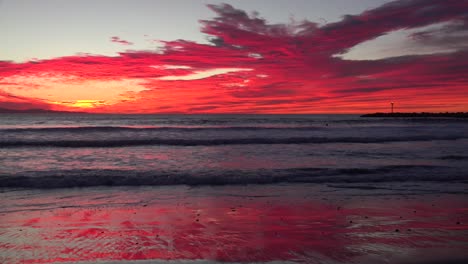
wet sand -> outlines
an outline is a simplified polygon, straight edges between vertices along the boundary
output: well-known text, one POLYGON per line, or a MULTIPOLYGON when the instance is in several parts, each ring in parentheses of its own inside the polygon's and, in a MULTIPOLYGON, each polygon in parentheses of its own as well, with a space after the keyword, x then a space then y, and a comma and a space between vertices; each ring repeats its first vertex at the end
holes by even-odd
POLYGON ((96 262, 113 263, 133 261, 137 263, 152 263, 156 260, 166 263, 201 263, 206 260, 217 262, 274 262, 335 263, 462 263, 468 260, 468 195, 461 193, 433 193, 429 191, 414 191, 423 187, 401 189, 345 188, 341 186, 307 185, 262 185, 203 187, 190 187, 186 186, 64 189, 48 190, 1 190, 0 195, 0 263, 15 263, 96 262))

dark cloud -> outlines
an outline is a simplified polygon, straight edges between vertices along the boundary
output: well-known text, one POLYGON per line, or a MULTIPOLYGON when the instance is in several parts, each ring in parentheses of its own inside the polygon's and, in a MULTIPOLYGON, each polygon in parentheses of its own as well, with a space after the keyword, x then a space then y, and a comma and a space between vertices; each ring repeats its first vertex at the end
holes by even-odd
POLYGON ((133 43, 119 38, 118 36, 114 36, 112 37, 111 38, 111 42, 118 43, 124 45, 133 45, 133 43))
POLYGON ((461 19, 454 20, 449 23, 439 27, 431 29, 419 31, 414 33, 409 36, 415 43, 415 45, 420 45, 436 47, 440 49, 453 50, 457 50, 468 49, 468 14, 461 19))
MULTIPOLYGON (((11 94, 12 93, 5 92, 0 89, 0 108, 4 108, 17 110, 36 109, 48 109, 52 108, 48 104, 36 99, 23 97, 11 94)), ((1 89, 1 85, 0 83, 0 87, 1 89)))

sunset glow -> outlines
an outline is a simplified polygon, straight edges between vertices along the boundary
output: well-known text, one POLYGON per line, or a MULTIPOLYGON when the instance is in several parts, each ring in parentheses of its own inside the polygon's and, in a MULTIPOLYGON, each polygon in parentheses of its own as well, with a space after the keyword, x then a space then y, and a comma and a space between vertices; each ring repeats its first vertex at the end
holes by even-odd
POLYGON ((69 107, 80 108, 91 108, 91 109, 105 104, 104 102, 96 100, 75 100, 77 101, 61 102, 56 102, 56 104, 65 106, 69 107))
POLYGON ((151 39, 152 27, 146 28, 149 41, 160 43, 152 49, 132 49, 137 43, 133 40, 110 33, 106 37, 109 46, 120 45, 123 49, 115 55, 88 54, 86 50, 77 50, 72 54, 50 58, 37 58, 24 61, 15 61, 2 58, 5 54, 0 53, 0 108, 19 109, 33 108, 104 113, 354 113, 388 111, 391 101, 395 102, 395 111, 468 111, 468 81, 467 77, 468 39, 467 1, 410 0, 388 2, 355 15, 345 15, 337 22, 293 20, 287 23, 273 23, 262 16, 262 10, 241 10, 230 4, 207 5, 215 17, 199 22, 207 43, 185 39, 171 40, 151 39))

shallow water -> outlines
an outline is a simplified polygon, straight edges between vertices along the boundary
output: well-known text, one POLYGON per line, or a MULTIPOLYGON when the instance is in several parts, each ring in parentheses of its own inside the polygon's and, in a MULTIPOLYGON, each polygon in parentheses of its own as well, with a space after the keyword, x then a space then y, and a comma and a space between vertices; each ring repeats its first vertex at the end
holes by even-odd
POLYGON ((47 190, 19 190, 0 193, 2 208, 0 212, 0 263, 96 262, 100 261, 177 260, 189 263, 193 260, 245 263, 257 262, 348 263, 423 263, 430 261, 459 261, 468 259, 468 203, 466 196, 443 193, 434 194, 429 192, 431 185, 407 186, 405 190, 347 188, 310 184, 264 185, 196 187, 179 186, 143 187, 101 187, 47 190))

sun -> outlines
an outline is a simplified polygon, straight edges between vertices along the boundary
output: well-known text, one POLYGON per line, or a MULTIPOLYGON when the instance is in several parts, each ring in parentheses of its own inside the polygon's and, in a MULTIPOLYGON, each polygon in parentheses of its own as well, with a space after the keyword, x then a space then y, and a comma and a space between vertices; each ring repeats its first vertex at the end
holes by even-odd
POLYGON ((106 105, 106 102, 102 100, 76 100, 72 101, 68 101, 56 102, 52 102, 55 104, 64 106, 68 107, 86 109, 92 109, 97 107, 100 106, 106 105))

